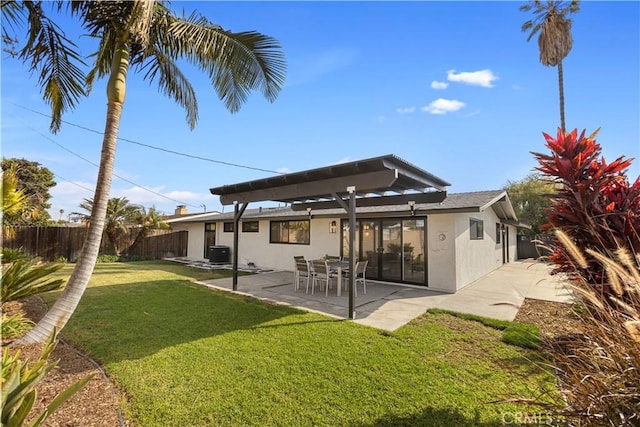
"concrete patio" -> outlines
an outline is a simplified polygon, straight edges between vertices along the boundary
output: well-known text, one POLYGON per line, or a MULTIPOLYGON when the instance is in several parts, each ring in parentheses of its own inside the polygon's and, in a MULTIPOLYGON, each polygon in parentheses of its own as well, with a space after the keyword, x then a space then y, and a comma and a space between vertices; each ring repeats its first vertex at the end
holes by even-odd
MULTIPOLYGON (((559 277, 549 275, 551 268, 546 264, 528 261, 517 261, 505 265, 467 286, 455 294, 450 294, 432 291, 427 288, 367 280, 367 294, 363 293, 360 285, 355 305, 356 317, 355 322, 390 331, 397 329, 431 308, 438 308, 506 320, 514 320, 519 307, 526 298, 560 302, 571 302, 571 296, 559 277)), ((238 293, 266 300, 328 315, 338 318, 348 318, 348 292, 343 292, 342 296, 337 297, 335 287, 329 291, 329 295, 318 291, 313 295, 305 293, 303 288, 295 292, 293 285, 293 271, 276 271, 238 277, 238 293)), ((225 278, 200 282, 204 285, 215 289, 232 291, 232 278, 225 278)))

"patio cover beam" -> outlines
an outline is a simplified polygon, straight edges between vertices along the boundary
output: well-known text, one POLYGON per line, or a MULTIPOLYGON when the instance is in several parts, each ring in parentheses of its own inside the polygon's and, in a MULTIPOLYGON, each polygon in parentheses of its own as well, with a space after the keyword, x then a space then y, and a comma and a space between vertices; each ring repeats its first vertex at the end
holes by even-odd
POLYGON ((230 194, 225 194, 220 196, 220 203, 224 205, 230 205, 235 201, 244 203, 246 202, 270 200, 275 201, 302 201, 319 198, 325 198, 332 193, 344 193, 345 189, 347 185, 354 185, 363 191, 391 187, 398 178, 398 171, 394 169, 385 170, 355 175, 319 180, 246 191, 230 194))
POLYGON ((308 207, 317 208, 323 203, 329 203, 343 208, 348 214, 350 225, 349 237, 350 253, 349 310, 348 317, 352 320, 355 316, 355 252, 354 248, 356 216, 356 205, 365 206, 402 204, 411 201, 418 203, 435 203, 444 200, 449 183, 393 155, 387 155, 378 157, 338 164, 320 168, 234 184, 210 188, 211 194, 220 196, 220 204, 225 205, 236 204, 234 219, 234 291, 237 287, 238 227, 240 218, 248 203, 260 201, 276 201, 290 203, 297 208, 304 209, 308 207), (401 196, 384 196, 388 191, 401 196), (432 187, 436 192, 427 192, 432 187), (242 213, 238 205, 242 203, 242 213), (369 197, 376 193, 378 197, 369 197), (416 193, 406 194, 412 190, 416 193))
MULTIPOLYGON (((362 198, 358 198, 358 207, 384 206, 395 205, 405 205, 410 201, 414 201, 416 204, 421 203, 439 203, 445 200, 447 194, 446 191, 436 191, 438 192, 419 193, 399 195, 362 198)), ((290 208, 294 211, 304 211, 309 207, 313 209, 329 209, 341 207, 346 208, 345 202, 348 202, 348 199, 343 199, 334 193, 334 200, 330 201, 305 202, 297 203, 293 203, 290 208)))

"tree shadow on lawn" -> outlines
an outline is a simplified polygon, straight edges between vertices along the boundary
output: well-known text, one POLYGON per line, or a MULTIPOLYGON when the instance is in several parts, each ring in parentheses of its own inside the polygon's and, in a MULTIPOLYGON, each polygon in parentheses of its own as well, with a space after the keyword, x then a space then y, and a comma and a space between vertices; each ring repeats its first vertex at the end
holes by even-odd
MULTIPOLYGON (((166 280, 103 286, 88 288, 71 320, 63 332, 63 336, 104 364, 126 360, 135 360, 155 353, 166 348, 234 331, 254 329, 260 325, 288 316, 301 316, 309 314, 290 307, 269 305, 248 297, 213 291, 186 281, 166 280)), ((334 322, 332 318, 325 322, 334 322)), ((308 319, 302 319, 304 324, 308 319)))
MULTIPOLYGON (((479 420, 480 414, 476 409, 474 416, 470 417, 455 408, 438 408, 426 407, 421 412, 408 415, 389 414, 376 420, 372 423, 362 424, 352 424, 353 427, 413 427, 417 426, 426 427, 446 427, 450 426, 463 427, 478 427, 501 426, 505 424, 502 420, 497 420, 493 422, 483 422, 479 420)), ((508 416, 510 414, 504 413, 508 416)))

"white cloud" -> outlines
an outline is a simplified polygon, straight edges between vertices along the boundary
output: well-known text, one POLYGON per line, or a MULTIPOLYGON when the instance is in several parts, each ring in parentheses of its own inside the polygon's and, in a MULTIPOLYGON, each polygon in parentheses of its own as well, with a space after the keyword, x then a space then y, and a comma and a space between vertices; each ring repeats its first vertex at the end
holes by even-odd
POLYGON ((447 88, 449 85, 449 83, 444 82, 440 82, 435 80, 433 82, 432 80, 430 87, 433 89, 439 90, 443 90, 447 88))
POLYGON ((403 108, 397 108, 396 111, 397 113, 402 114, 408 114, 412 113, 417 109, 413 106, 409 107, 403 108))
POLYGON ((448 113, 458 111, 466 105, 462 102, 457 100, 452 100, 440 98, 421 108, 422 111, 432 114, 442 115, 448 113))
POLYGON ((456 74, 455 70, 451 70, 447 72, 447 80, 454 82, 459 82, 464 83, 470 85, 475 85, 489 88, 493 87, 493 82, 499 79, 489 68, 484 70, 471 72, 461 72, 456 74))
POLYGON ((275 170, 279 173, 286 174, 291 173, 291 171, 290 169, 286 167, 282 167, 275 170))

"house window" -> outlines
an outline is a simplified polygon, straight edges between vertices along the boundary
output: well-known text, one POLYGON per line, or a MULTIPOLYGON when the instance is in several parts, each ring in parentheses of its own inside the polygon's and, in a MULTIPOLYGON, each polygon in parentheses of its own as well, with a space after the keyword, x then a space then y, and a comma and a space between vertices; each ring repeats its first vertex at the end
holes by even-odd
POLYGON ((473 240, 482 240, 483 238, 484 230, 483 221, 478 219, 471 218, 470 221, 470 239, 473 240))
POLYGON ((304 245, 310 245, 310 220, 301 220, 299 221, 270 221, 270 243, 306 244, 304 245))
POLYGON ((225 222, 223 225, 223 231, 226 232, 234 232, 234 223, 232 222, 225 222))
POLYGON ((257 221, 243 221, 242 224, 242 232, 259 232, 259 222, 257 221))
POLYGON ((496 223, 496 244, 500 244, 501 242, 501 225, 500 223, 496 223))
POLYGON ((210 231, 215 232, 216 230, 216 224, 214 223, 205 223, 205 231, 210 231))

